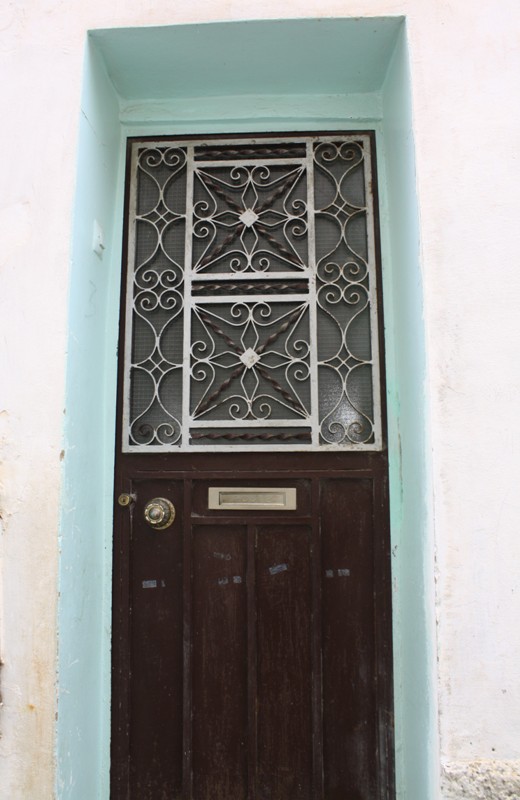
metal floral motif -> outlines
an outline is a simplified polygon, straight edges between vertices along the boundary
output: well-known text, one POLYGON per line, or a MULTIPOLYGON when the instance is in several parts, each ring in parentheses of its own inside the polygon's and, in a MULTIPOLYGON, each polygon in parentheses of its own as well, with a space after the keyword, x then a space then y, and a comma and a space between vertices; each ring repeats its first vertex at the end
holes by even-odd
POLYGON ((379 448, 381 443, 377 352, 373 208, 368 188, 371 182, 369 136, 352 136, 296 138, 288 141, 243 141, 208 145, 201 142, 142 144, 134 147, 126 343, 125 450, 266 448, 270 449, 379 448))
POLYGON ((192 382, 192 419, 219 419, 261 422, 271 419, 310 419, 308 383, 310 377, 308 303, 269 303, 261 300, 250 302, 234 302, 230 304, 196 305, 193 313, 199 325, 192 324, 192 330, 198 333, 192 337, 191 353, 192 367, 191 371, 192 381, 202 383, 202 397, 192 382))
POLYGON ((193 207, 193 268, 195 272, 210 271, 238 273, 305 269, 307 261, 306 191, 303 166, 271 164, 252 165, 238 164, 195 169, 195 201, 193 207))

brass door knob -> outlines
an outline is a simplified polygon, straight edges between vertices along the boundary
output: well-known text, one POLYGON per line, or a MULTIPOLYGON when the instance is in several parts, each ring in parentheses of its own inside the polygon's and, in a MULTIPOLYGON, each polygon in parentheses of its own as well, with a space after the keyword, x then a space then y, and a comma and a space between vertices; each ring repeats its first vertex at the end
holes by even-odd
POLYGON ((153 528, 157 530, 162 530, 168 528, 174 521, 176 513, 174 506, 168 499, 159 497, 151 500, 145 505, 144 512, 144 517, 147 523, 153 528))

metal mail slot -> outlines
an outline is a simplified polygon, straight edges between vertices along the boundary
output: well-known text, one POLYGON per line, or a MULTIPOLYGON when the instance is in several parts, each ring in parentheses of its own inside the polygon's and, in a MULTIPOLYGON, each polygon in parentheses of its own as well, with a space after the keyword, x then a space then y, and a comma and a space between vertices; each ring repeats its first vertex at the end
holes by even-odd
POLYGON ((208 492, 208 508, 223 510, 269 510, 290 511, 296 509, 296 488, 280 488, 224 487, 209 487, 208 492))

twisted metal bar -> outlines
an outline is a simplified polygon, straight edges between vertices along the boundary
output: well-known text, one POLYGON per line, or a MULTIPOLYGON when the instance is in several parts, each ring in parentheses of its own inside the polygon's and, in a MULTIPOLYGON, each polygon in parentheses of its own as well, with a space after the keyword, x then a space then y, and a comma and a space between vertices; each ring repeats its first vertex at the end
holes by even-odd
POLYGON ((296 266, 303 267, 304 265, 302 261, 296 258, 294 253, 287 248, 280 242, 262 225, 257 223, 256 226, 257 230, 267 239, 269 243, 273 246, 289 261, 296 266))
POLYGON ((233 372, 210 396, 195 409, 193 416, 203 414, 225 389, 227 389, 236 378, 240 377, 241 373, 246 369, 245 365, 240 364, 233 372))
POLYGON ((278 391, 281 396, 297 411, 306 414, 306 410, 301 403, 301 402, 285 389, 262 367, 258 363, 254 367, 262 377, 272 385, 274 389, 278 391))
POLYGON ((224 250, 240 235, 246 226, 242 224, 237 226, 234 230, 230 232, 220 245, 219 245, 210 253, 202 259, 196 267, 201 268, 206 266, 221 255, 224 250))
POLYGON ((230 197, 228 195, 223 188, 206 173, 199 170, 197 173, 199 177, 204 183, 212 188, 214 192, 239 214, 243 213, 244 209, 230 197))
POLYGON ((238 355, 242 355, 242 350, 209 316, 205 314, 201 311, 199 314, 201 320, 211 327, 213 331, 219 335, 238 355))
POLYGON ((301 307, 288 317, 278 330, 274 331, 266 340, 263 345, 256 349, 256 353, 260 355, 264 352, 266 348, 275 342, 279 337, 281 335, 287 331, 290 326, 301 314, 301 307))
POLYGON ((289 188, 292 184, 294 185, 301 176, 303 171, 301 168, 295 175, 291 173, 279 186, 258 208, 254 209, 258 215, 264 211, 272 207, 273 203, 285 192, 286 188, 289 188))
POLYGON ((238 433, 210 432, 206 433, 200 432, 194 432, 190 434, 191 440, 204 439, 217 440, 215 439, 234 440, 242 440, 249 441, 256 440, 269 441, 275 439, 279 441, 302 440, 311 441, 311 436, 309 432, 299 433, 276 432, 266 433, 238 433))
POLYGON ((276 148, 268 147, 229 149, 209 149, 197 148, 195 155, 195 159, 207 159, 232 157, 234 158, 239 157, 266 156, 283 156, 292 155, 296 158, 301 157, 305 157, 305 146, 292 147, 294 148, 280 147, 276 148))
POLYGON ((278 284, 274 283, 250 283, 226 284, 225 282, 212 284, 207 283, 193 284, 192 291, 194 294, 206 291, 212 293, 220 292, 227 293, 239 292, 241 294, 248 292, 284 293, 285 292, 296 292, 300 291, 307 292, 309 288, 308 282, 304 281, 303 282, 283 283, 278 284))

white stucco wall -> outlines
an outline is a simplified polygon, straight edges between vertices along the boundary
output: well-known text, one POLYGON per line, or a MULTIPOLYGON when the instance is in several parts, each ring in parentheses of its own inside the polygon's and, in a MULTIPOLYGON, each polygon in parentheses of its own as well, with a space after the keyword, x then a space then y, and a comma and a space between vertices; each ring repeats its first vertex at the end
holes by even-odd
POLYGON ((430 31, 423 27, 415 45, 412 38, 417 158, 429 354, 437 592, 439 695, 441 756, 445 769, 444 798, 503 798, 520 796, 520 640, 517 622, 520 584, 518 527, 520 510, 515 489, 519 477, 518 434, 513 420, 519 392, 517 309, 520 285, 514 254, 518 249, 519 228, 512 222, 520 201, 518 178, 518 104, 509 101, 518 94, 520 70, 519 48, 520 10, 516 3, 478 3, 471 10, 467 4, 437 4, 430 31), (414 59, 428 38, 427 55, 414 59))
MULTIPOLYGON (((520 300, 518 134, 520 119, 520 12, 517 0, 458 0, 286 0, 282 13, 288 17, 406 14, 410 54, 429 373, 429 402, 432 478, 431 503, 436 549, 437 622, 440 749, 444 775, 441 796, 446 799, 519 797, 520 729, 520 564, 519 435, 515 412, 520 396, 518 304, 520 300)), ((210 2, 127 0, 67 4, 58 0, 7 1, 0 7, 0 36, 2 189, 0 195, 0 312, 2 367, 0 410, 1 472, 1 685, 0 796, 15 800, 44 800, 53 797, 55 728, 56 587, 65 365, 67 344, 67 303, 79 109, 85 36, 87 29, 281 16, 280 3, 210 2)))

